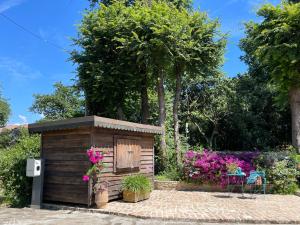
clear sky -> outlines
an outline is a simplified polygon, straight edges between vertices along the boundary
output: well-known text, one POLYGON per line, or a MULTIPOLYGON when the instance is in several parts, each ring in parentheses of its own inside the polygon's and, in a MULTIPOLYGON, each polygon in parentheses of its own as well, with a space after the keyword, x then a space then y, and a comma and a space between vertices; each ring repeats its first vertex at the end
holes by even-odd
MULTIPOLYGON (((0 12, 23 27, 21 28, 4 18, 0 14, 0 25, 1 29, 0 42, 0 82, 3 96, 8 99, 12 109, 12 113, 9 124, 33 122, 41 117, 28 111, 32 103, 34 93, 51 93, 53 90, 52 84, 60 80, 65 84, 72 84, 71 79, 75 77, 75 66, 67 60, 69 56, 63 49, 71 49, 69 38, 76 36, 76 25, 81 21, 83 10, 89 6, 87 0, 53 0, 49 1, 33 0, 0 0, 0 12), (32 32, 36 37, 21 29, 24 28, 32 32), (41 40, 48 40, 47 44, 41 40)), ((234 76, 247 70, 246 66, 239 59, 242 54, 238 47, 239 39, 243 37, 243 23, 250 20, 259 20, 254 13, 261 3, 270 2, 273 4, 278 4, 280 0, 195 0, 194 7, 203 11, 207 11, 210 18, 219 18, 222 31, 229 34, 228 42, 223 69, 227 76, 234 76)))

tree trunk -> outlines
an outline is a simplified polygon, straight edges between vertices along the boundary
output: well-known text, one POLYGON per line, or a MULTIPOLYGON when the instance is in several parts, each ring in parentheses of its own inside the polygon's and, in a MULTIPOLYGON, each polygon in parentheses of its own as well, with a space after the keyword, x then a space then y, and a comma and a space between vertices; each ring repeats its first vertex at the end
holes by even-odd
POLYGON ((165 128, 166 114, 165 102, 164 83, 164 77, 162 69, 158 70, 157 89, 158 94, 159 110, 159 125, 160 125, 162 129, 162 133, 160 143, 161 159, 163 167, 165 166, 166 158, 166 151, 167 147, 166 142, 166 132, 165 128))
POLYGON ((117 109, 117 119, 120 120, 126 120, 126 117, 121 106, 118 106, 117 109))
POLYGON ((141 87, 141 121, 143 124, 147 124, 149 119, 150 114, 149 111, 149 107, 148 90, 147 92, 148 85, 147 74, 145 70, 141 70, 142 74, 141 87))
POLYGON ((291 110, 292 126, 292 143, 295 148, 297 148, 297 149, 300 154, 300 88, 291 88, 291 89, 289 92, 289 98, 291 110))
POLYGON ((181 151, 180 147, 181 147, 180 143, 179 124, 178 112, 180 107, 180 102, 181 88, 182 90, 181 83, 181 72, 180 68, 176 65, 175 66, 176 84, 175 94, 174 98, 173 107, 173 113, 174 131, 174 140, 176 155, 176 159, 179 166, 181 163, 181 151))

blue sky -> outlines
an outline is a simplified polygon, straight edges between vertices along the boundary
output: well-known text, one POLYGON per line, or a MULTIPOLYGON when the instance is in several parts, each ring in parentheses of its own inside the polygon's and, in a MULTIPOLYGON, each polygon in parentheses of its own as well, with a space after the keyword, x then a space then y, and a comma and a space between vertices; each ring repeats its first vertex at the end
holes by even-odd
MULTIPOLYGON (((0 16, 0 26, 2 31, 0 37, 0 82, 3 96, 9 100, 12 109, 12 113, 9 124, 14 124, 31 123, 40 118, 42 116, 29 112, 29 108, 32 104, 34 93, 51 93, 53 90, 52 84, 60 80, 65 84, 72 84, 71 79, 75 77, 75 66, 68 59, 69 55, 64 51, 56 47, 59 46, 66 49, 71 49, 69 38, 76 36, 76 26, 81 20, 83 11, 88 5, 87 0, 53 0, 49 1, 31 0, 0 0, 0 13, 4 14, 43 39, 55 44, 55 46, 40 40, 25 32, 20 28, 0 16)), ((235 76, 239 73, 245 72, 247 68, 239 59, 242 54, 238 47, 239 39, 243 37, 243 23, 250 20, 258 20, 255 14, 255 10, 262 4, 269 1, 273 4, 278 4, 280 0, 195 0, 194 7, 207 12, 210 18, 219 18, 223 32, 229 33, 229 37, 223 69, 227 76, 235 76)))

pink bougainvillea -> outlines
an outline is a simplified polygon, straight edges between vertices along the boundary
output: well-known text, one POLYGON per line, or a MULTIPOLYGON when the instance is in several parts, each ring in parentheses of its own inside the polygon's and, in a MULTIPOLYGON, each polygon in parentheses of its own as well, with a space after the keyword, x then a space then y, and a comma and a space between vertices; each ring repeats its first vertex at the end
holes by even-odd
POLYGON ((227 182, 227 165, 231 164, 235 164, 242 169, 242 171, 246 173, 247 177, 251 171, 256 169, 253 165, 253 160, 258 156, 258 152, 245 153, 237 154, 230 154, 218 153, 211 151, 205 149, 202 153, 191 151, 186 152, 184 158, 184 170, 186 178, 190 180, 197 181, 203 183, 209 183, 218 184, 224 187, 227 182))
POLYGON ((86 182, 89 181, 89 176, 87 175, 83 175, 82 180, 86 182))
POLYGON ((90 168, 88 170, 84 176, 83 174, 82 180, 85 182, 89 181, 90 177, 94 175, 95 174, 100 174, 103 169, 105 165, 103 161, 104 159, 104 153, 99 151, 99 149, 97 148, 91 147, 91 148, 87 150, 87 155, 89 159, 89 160, 92 164, 90 168))
POLYGON ((87 154, 91 163, 94 164, 96 164, 102 161, 104 157, 103 154, 98 151, 94 151, 96 150, 92 147, 91 149, 87 150, 87 154))

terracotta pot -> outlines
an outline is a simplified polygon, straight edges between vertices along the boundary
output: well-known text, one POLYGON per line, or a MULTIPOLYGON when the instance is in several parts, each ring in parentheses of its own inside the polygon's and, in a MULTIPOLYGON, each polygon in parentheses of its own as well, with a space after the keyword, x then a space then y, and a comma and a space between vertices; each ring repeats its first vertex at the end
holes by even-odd
POLYGON ((95 195, 95 202, 97 206, 97 208, 105 208, 108 202, 108 190, 98 190, 95 195))
POLYGON ((150 192, 133 192, 124 190, 123 193, 123 200, 126 202, 131 202, 135 203, 139 201, 145 200, 150 198, 150 192))

